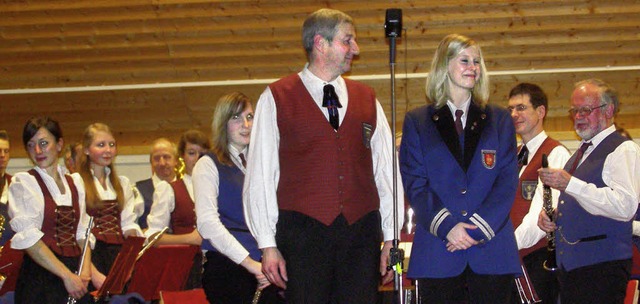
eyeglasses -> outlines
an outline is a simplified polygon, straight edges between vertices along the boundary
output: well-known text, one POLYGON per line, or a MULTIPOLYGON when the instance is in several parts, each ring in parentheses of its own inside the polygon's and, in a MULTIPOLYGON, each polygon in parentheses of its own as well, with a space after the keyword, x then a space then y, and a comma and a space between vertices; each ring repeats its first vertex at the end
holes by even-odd
POLYGON ((529 107, 527 105, 521 104, 519 104, 514 107, 512 106, 508 106, 507 109, 510 113, 511 112, 515 109, 518 112, 522 112, 526 111, 529 107))
POLYGON ((608 105, 609 104, 602 104, 602 105, 594 107, 590 107, 586 106, 577 108, 570 108, 568 111, 569 113, 572 117, 578 114, 581 116, 587 116, 591 114, 593 110, 601 108, 608 105))

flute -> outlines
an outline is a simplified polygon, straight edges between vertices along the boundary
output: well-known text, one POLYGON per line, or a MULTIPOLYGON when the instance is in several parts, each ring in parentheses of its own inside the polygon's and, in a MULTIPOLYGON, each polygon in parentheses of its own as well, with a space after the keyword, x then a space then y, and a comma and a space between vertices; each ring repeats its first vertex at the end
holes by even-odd
MULTIPOLYGON (((555 233, 552 231, 547 233, 546 237, 548 242, 547 249, 547 260, 543 262, 543 266, 545 270, 549 271, 553 271, 557 270, 556 256, 555 251, 555 233)), ((553 221, 554 209, 553 210, 552 200, 551 187, 543 184, 543 208, 548 217, 553 221)), ((548 159, 546 154, 542 154, 542 168, 548 168, 548 159)))
MULTIPOLYGON (((85 261, 85 255, 89 242, 89 238, 93 224, 93 217, 89 217, 89 223, 85 233, 85 241, 82 248, 81 255, 78 268, 76 272, 75 271, 76 275, 80 275, 85 261)), ((76 303, 76 299, 70 295, 69 295, 67 300, 67 304, 74 304, 76 303)))

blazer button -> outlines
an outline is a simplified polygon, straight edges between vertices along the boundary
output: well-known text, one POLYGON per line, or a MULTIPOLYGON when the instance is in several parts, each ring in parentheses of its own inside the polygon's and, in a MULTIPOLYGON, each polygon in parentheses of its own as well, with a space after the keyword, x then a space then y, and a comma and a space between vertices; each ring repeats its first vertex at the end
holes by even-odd
POLYGON ((467 189, 461 189, 460 193, 462 194, 466 194, 467 193, 467 189))
POLYGON ((466 210, 462 210, 461 213, 462 216, 467 216, 467 214, 468 214, 466 210))
POLYGON ((560 204, 564 204, 565 203, 563 199, 562 201, 561 199, 560 204))

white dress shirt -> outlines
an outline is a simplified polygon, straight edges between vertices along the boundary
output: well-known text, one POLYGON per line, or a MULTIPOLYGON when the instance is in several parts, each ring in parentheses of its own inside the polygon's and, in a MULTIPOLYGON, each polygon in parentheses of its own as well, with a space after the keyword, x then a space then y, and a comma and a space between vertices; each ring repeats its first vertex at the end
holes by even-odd
MULTIPOLYGON (((11 247, 20 250, 29 248, 36 244, 45 234, 41 231, 44 218, 44 196, 36 178, 27 172, 19 172, 13 176, 11 185, 9 187, 9 205, 8 212, 11 219, 10 223, 11 227, 16 233, 11 241, 11 247)), ((56 166, 64 187, 64 193, 61 192, 52 176, 49 176, 46 171, 38 167, 35 168, 42 178, 53 199, 58 206, 72 206, 72 197, 70 189, 64 174, 67 171, 61 166, 56 166)), ((75 184, 78 190, 78 194, 80 217, 76 233, 76 239, 80 240, 84 239, 89 220, 85 210, 85 199, 84 192, 81 185, 75 184)), ((93 243, 94 238, 90 236, 90 243, 93 243)))
MULTIPOLYGON (((153 196, 153 203, 151 207, 150 212, 147 217, 148 228, 145 232, 145 236, 148 237, 170 225, 171 215, 175 208, 175 194, 171 185, 164 181, 162 181, 155 186, 155 190, 153 196)), ((193 184, 191 175, 185 174, 182 179, 186 187, 188 194, 192 201, 194 201, 193 184)))
MULTIPOLYGON (((140 194, 138 189, 135 186, 135 184, 131 184, 131 186, 134 192, 134 211, 136 215, 136 218, 139 218, 144 212, 145 207, 144 202, 144 197, 140 194)), ((163 182, 162 178, 161 180, 154 172, 151 177, 152 182, 154 187, 154 191, 160 182, 163 182)), ((175 177, 171 182, 175 181, 176 179, 175 177)))
MULTIPOLYGON (((536 192, 531 202, 529 210, 523 219, 522 223, 516 228, 515 233, 518 249, 528 248, 534 245, 547 234, 539 228, 537 224, 538 218, 543 206, 543 184, 538 177, 538 182, 536 192)), ((552 149, 548 156, 549 168, 563 168, 571 155, 570 151, 565 147, 560 145, 552 149)), ((528 155, 527 164, 529 163, 542 144, 548 137, 544 130, 528 142, 526 146, 529 152, 528 155)), ((553 209, 557 206, 558 198, 561 191, 551 188, 553 209)), ((520 171, 519 176, 523 173, 527 165, 524 165, 520 171)))
MULTIPOLYGON (((259 248, 275 247, 276 224, 278 220, 279 211, 276 193, 280 175, 279 144, 280 139, 275 102, 271 91, 268 86, 260 97, 256 108, 249 150, 249 157, 243 192, 244 210, 247 224, 258 243, 259 248)), ((395 151, 394 141, 385 115, 382 106, 376 100, 376 127, 371 139, 371 150, 373 162, 374 177, 380 199, 380 210, 384 240, 390 240, 394 239, 393 200, 393 182, 392 155, 395 151)), ((328 83, 317 77, 305 67, 298 75, 307 90, 328 121, 328 112, 322 107, 323 91, 324 85, 329 84, 333 85, 343 108, 338 108, 341 124, 349 108, 348 92, 343 78, 339 77, 328 83)), ((403 224, 404 207, 403 203, 398 203, 398 232, 403 224)), ((397 170, 397 198, 404 198, 399 171, 397 170)))
MULTIPOLYGON (((213 246, 219 252, 230 258, 233 262, 240 264, 249 254, 242 244, 227 230, 220 220, 220 214, 218 213, 219 179, 219 172, 213 160, 209 156, 204 156, 199 159, 194 167, 192 174, 195 201, 197 224, 197 228, 203 239, 209 241, 213 246)), ((247 154, 246 148, 242 151, 237 151, 233 146, 229 145, 230 155, 233 162, 244 174, 247 174, 238 155, 241 153, 247 154)), ((236 202, 240 204, 243 202, 236 202)))
MULTIPOLYGON (((142 230, 137 223, 137 216, 134 211, 134 204, 135 200, 131 184, 128 178, 124 176, 119 176, 120 182, 123 189, 124 201, 123 209, 120 213, 120 225, 123 233, 129 230, 134 230, 137 236, 143 236, 142 230)), ((105 167, 105 179, 107 188, 105 190, 99 181, 92 173, 93 180, 98 196, 102 200, 117 200, 117 194, 109 178, 111 171, 108 167, 105 167)), ((82 192, 82 196, 85 197, 85 188, 84 181, 79 173, 73 173, 72 176, 76 185, 78 185, 78 191, 82 192)))
MULTIPOLYGON (((592 214, 606 217, 620 221, 628 221, 634 218, 640 199, 640 146, 629 139, 620 145, 606 157, 603 168, 602 175, 603 182, 608 186, 599 188, 593 184, 585 182, 575 177, 571 177, 565 192, 575 198, 583 209, 592 214)), ((616 131, 615 126, 611 126, 593 137, 590 141, 593 145, 586 150, 578 167, 605 138, 616 131)))

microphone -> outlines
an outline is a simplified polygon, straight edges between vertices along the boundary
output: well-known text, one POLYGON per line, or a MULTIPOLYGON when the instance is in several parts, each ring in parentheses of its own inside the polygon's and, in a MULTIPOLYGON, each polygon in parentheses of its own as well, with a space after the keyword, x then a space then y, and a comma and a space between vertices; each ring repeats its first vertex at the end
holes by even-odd
POLYGON ((386 10, 385 25, 384 24, 385 31, 385 37, 401 37, 402 25, 402 10, 393 8, 386 10))

